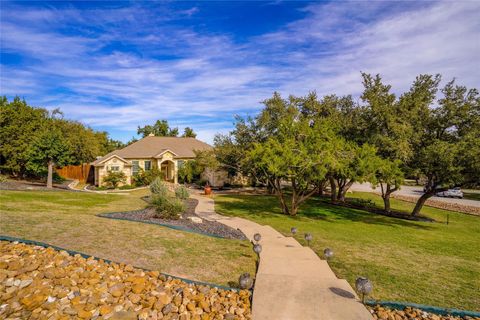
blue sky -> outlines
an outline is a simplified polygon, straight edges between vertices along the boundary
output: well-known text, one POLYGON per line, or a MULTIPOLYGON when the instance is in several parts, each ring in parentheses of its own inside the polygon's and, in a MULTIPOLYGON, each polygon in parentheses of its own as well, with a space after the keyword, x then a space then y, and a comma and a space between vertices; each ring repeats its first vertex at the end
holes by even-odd
POLYGON ((234 115, 253 115, 261 109, 261 102, 277 90, 284 95, 302 95, 314 89, 319 94, 352 94, 357 98, 362 91, 360 72, 380 73, 398 94, 407 89, 419 73, 441 73, 445 82, 455 77, 460 84, 480 88, 480 2, 396 2, 392 1, 354 2, 242 2, 238 1, 222 2, 65 2, 50 2, 1 2, 1 36, 0 93, 10 98, 19 95, 32 105, 50 108, 60 107, 68 118, 78 120, 96 129, 108 131, 113 138, 126 141, 136 134, 137 125, 152 124, 157 119, 167 119, 172 126, 192 126, 202 140, 211 142, 216 132, 226 133, 231 129, 234 115))

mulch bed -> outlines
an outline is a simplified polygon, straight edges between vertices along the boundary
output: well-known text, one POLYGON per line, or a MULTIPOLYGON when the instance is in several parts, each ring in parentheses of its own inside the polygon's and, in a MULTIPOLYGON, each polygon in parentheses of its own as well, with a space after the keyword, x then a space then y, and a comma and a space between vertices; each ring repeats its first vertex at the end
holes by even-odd
POLYGON ((68 184, 72 182, 67 180, 61 183, 54 183, 53 187, 52 189, 48 189, 45 182, 39 181, 14 180, 13 180, 8 180, 4 182, 0 182, 0 190, 24 191, 49 191, 53 190, 58 191, 58 190, 71 191, 68 187, 68 184))
MULTIPOLYGON (((157 224, 178 229, 229 239, 247 240, 246 236, 239 230, 232 228, 220 223, 203 219, 202 223, 196 223, 187 218, 190 217, 194 217, 201 218, 194 212, 199 200, 194 199, 186 199, 186 211, 182 214, 180 219, 176 220, 172 219, 164 219, 155 217, 155 209, 148 207, 144 209, 125 212, 121 212, 102 214, 98 215, 101 217, 117 219, 123 219, 143 222, 157 224)), ((148 198, 145 199, 148 203, 148 198)))

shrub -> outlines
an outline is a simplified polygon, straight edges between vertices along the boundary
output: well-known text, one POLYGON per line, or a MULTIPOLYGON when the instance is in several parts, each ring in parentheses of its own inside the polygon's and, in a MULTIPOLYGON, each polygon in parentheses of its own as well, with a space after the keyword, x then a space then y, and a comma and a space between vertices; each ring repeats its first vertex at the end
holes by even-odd
POLYGON ((167 186, 166 185, 160 177, 157 177, 150 185, 150 190, 152 194, 161 195, 165 197, 168 196, 169 191, 167 186))
POLYGON ((6 182, 7 180, 7 176, 0 174, 0 183, 6 182))
POLYGON ((178 219, 181 213, 185 212, 185 205, 183 201, 179 199, 159 194, 153 194, 151 201, 151 206, 154 207, 156 212, 155 217, 159 218, 168 219, 178 219))
POLYGON ((361 207, 372 208, 376 207, 376 206, 375 202, 370 199, 362 199, 356 198, 349 201, 353 204, 361 207))
POLYGON ((175 189, 175 196, 179 199, 180 199, 184 200, 189 198, 189 192, 187 188, 185 186, 181 185, 175 189))
POLYGON ((109 186, 110 186, 115 189, 121 183, 125 183, 126 181, 126 175, 121 171, 109 171, 107 175, 105 176, 103 180, 106 185, 109 186))
POLYGON ((137 186, 146 186, 151 184, 156 178, 161 177, 159 178, 164 178, 164 173, 160 171, 160 170, 156 168, 152 168, 152 169, 148 171, 144 171, 144 170, 140 168, 139 172, 133 177, 134 183, 137 186))

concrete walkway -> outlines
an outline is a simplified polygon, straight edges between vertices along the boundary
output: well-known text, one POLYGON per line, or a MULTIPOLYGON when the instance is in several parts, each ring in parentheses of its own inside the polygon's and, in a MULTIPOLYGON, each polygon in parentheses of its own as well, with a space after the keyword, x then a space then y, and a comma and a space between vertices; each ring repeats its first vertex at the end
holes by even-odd
POLYGON ((322 260, 309 248, 301 246, 294 238, 284 236, 268 225, 263 226, 245 219, 234 217, 226 217, 215 213, 213 199, 198 194, 190 195, 200 202, 196 208, 196 214, 207 220, 216 221, 240 230, 252 241, 255 233, 260 233, 262 237, 261 241, 262 249, 259 267, 257 272, 253 297, 252 311, 254 320, 306 320, 313 319, 336 320, 363 320, 372 319, 371 315, 359 300, 356 294, 347 281, 337 278, 326 261, 322 260))

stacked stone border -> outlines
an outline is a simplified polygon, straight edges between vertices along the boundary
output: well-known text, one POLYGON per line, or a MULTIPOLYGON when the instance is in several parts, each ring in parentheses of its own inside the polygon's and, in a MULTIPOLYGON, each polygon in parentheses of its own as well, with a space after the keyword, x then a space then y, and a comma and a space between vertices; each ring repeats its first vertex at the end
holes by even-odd
POLYGON ((453 308, 445 308, 412 303, 404 302, 386 301, 368 300, 364 303, 369 306, 374 307, 378 305, 392 309, 399 310, 403 310, 408 307, 418 309, 426 312, 445 316, 449 315, 453 316, 466 317, 466 316, 473 317, 480 317, 480 312, 472 311, 461 310, 453 308))
MULTIPOLYGON (((53 245, 42 242, 13 237, 2 235, 0 235, 0 241, 5 241, 22 243, 32 245, 40 246, 46 248, 52 248, 57 251, 65 251, 73 256, 77 254, 81 256, 86 259, 91 258, 98 260, 102 260, 107 263, 114 263, 121 264, 118 262, 114 261, 97 257, 76 251, 67 249, 53 245)), ((219 289, 232 291, 237 292, 241 291, 237 288, 234 288, 215 284, 211 283, 198 281, 184 278, 160 272, 163 275, 168 278, 177 279, 189 284, 193 284, 205 286, 214 287, 219 289)), ((152 271, 152 270, 136 266, 132 267, 146 271, 152 271)), ((253 289, 250 290, 253 291, 253 289)))

